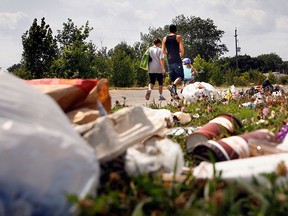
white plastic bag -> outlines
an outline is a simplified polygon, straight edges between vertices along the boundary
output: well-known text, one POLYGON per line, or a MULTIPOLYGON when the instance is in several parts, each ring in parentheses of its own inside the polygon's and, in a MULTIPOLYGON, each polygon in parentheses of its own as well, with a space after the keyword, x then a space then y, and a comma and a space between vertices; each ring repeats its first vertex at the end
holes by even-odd
POLYGON ((208 100, 213 100, 218 99, 220 98, 220 94, 217 91, 211 84, 203 82, 196 82, 192 84, 190 84, 188 85, 183 88, 182 94, 186 102, 195 102, 200 101, 205 99, 208 100))
POLYGON ((99 171, 99 164, 94 151, 73 129, 68 119, 61 109, 50 97, 27 85, 24 81, 4 72, 0 72, 0 86, 1 90, 0 99, 0 215, 15 215, 20 212, 23 216, 30 215, 66 215, 71 214, 72 205, 66 200, 66 194, 75 194, 82 198, 95 189, 98 183, 99 171))
POLYGON ((139 174, 155 172, 161 170, 167 173, 174 173, 178 175, 180 174, 184 165, 184 158, 182 150, 179 144, 174 142, 169 139, 161 139, 154 137, 152 137, 145 142, 131 147, 127 149, 127 153, 125 157, 125 168, 126 172, 130 175, 139 175, 139 174))

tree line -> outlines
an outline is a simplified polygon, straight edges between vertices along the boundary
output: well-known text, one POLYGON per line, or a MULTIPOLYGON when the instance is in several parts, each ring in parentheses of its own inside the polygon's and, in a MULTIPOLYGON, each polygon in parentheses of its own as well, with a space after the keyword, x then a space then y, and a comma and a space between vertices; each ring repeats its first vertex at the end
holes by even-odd
MULTIPOLYGON (((22 36, 23 53, 20 63, 14 65, 8 68, 8 71, 23 79, 58 78, 78 78, 82 79, 91 78, 95 79, 108 78, 111 86, 119 87, 146 86, 148 82, 148 77, 147 72, 139 68, 141 58, 147 48, 152 45, 153 38, 158 38, 162 39, 169 31, 169 25, 157 28, 149 28, 146 34, 140 33, 140 41, 136 42, 131 46, 124 41, 121 42, 113 48, 109 50, 105 47, 98 47, 88 40, 90 33, 93 29, 90 25, 88 21, 80 27, 76 26, 70 18, 63 26, 63 29, 57 30, 57 34, 54 36, 52 30, 43 17, 39 25, 36 18, 35 18, 30 28, 22 36)), ((185 49, 185 56, 193 60, 193 66, 196 70, 201 72, 197 78, 200 81, 208 82, 216 86, 223 85, 246 85, 252 82, 257 84, 267 78, 262 74, 273 71, 280 71, 284 73, 288 70, 288 62, 284 62, 276 53, 264 54, 254 57, 247 55, 241 55, 237 57, 238 65, 236 69, 236 61, 235 57, 222 57, 228 50, 225 44, 221 44, 221 39, 224 33, 224 31, 218 29, 211 19, 203 19, 194 16, 186 17, 182 14, 174 18, 171 23, 176 24, 178 28, 178 33, 182 35, 185 49)), ((165 82, 169 82, 168 75, 165 82)), ((282 83, 287 81, 283 79, 282 83)))

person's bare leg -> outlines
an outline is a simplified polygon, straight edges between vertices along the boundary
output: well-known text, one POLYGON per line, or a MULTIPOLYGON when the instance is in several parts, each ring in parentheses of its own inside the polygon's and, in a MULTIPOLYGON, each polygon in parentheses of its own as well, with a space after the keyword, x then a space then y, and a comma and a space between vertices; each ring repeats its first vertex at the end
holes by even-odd
POLYGON ((162 95, 163 91, 163 85, 159 85, 159 91, 160 97, 159 95, 159 100, 166 100, 166 98, 162 95))
POLYGON ((177 78, 173 83, 174 84, 177 86, 178 85, 182 84, 182 79, 181 78, 177 78))
POLYGON ((150 83, 149 83, 147 92, 145 96, 146 100, 149 100, 150 99, 151 91, 152 89, 153 91, 154 85, 150 83))
POLYGON ((162 95, 163 91, 163 85, 159 85, 159 94, 162 95))
POLYGON ((182 79, 181 78, 177 78, 173 83, 173 86, 175 93, 174 99, 179 100, 180 99, 177 92, 177 85, 181 85, 182 83, 182 79))

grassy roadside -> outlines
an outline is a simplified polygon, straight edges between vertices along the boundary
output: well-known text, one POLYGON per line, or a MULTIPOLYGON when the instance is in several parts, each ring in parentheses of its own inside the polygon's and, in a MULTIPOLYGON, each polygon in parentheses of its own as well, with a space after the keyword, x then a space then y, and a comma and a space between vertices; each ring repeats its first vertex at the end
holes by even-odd
MULTIPOLYGON (((164 181, 161 177, 161 172, 146 174, 139 176, 128 176, 123 169, 123 160, 120 159, 105 166, 106 176, 101 176, 101 184, 98 189, 96 197, 89 197, 80 201, 77 197, 70 197, 80 208, 81 212, 80 215, 193 215, 261 215, 286 215, 288 210, 288 180, 287 176, 288 170, 286 164, 280 164, 275 168, 275 172, 263 174, 263 178, 265 178, 267 183, 263 184, 255 180, 249 183, 233 181, 228 182, 221 179, 221 173, 214 173, 214 178, 207 180, 208 179, 198 180, 190 175, 186 175, 184 182, 170 181, 164 181), (282 184, 277 184, 281 178, 282 184)), ((192 118, 191 122, 181 126, 177 121, 174 127, 201 126, 218 115, 224 113, 230 114, 238 118, 244 126, 236 132, 239 134, 265 128, 272 131, 275 135, 279 133, 283 127, 288 121, 288 109, 287 96, 284 95, 276 99, 273 99, 267 96, 263 103, 249 107, 246 107, 241 104, 254 101, 248 97, 240 97, 218 102, 203 101, 186 105, 180 103, 171 103, 163 108, 169 109, 172 113, 184 109, 192 118)), ((183 150, 186 162, 193 168, 195 165, 192 159, 187 153, 184 145, 186 136, 169 136, 169 138, 180 145, 183 150)), ((149 104, 150 108, 157 108, 153 104, 149 104)))

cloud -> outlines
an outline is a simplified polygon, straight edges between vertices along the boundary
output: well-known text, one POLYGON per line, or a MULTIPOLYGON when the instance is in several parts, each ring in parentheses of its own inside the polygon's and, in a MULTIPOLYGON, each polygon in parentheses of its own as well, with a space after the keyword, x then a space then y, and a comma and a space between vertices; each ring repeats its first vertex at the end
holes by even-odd
POLYGON ((261 25, 265 24, 266 12, 262 10, 250 8, 246 8, 244 9, 235 9, 234 11, 237 16, 244 17, 245 19, 254 21, 256 24, 261 25))
POLYGON ((22 49, 21 40, 21 35, 31 27, 34 17, 39 22, 43 16, 52 29, 54 35, 63 28, 63 23, 66 23, 70 17, 74 24, 79 27, 89 21, 89 26, 93 28, 89 38, 97 46, 105 46, 110 49, 122 41, 126 41, 130 46, 140 40, 140 33, 148 33, 149 27, 159 28, 169 24, 177 16, 182 14, 186 17, 194 16, 203 19, 212 19, 217 28, 225 32, 221 42, 226 44, 230 52, 224 55, 230 56, 234 56, 235 52, 235 39, 234 34, 235 28, 237 28, 238 40, 242 49, 241 54, 247 54, 252 56, 256 56, 260 54, 274 52, 281 55, 284 60, 288 60, 287 51, 288 15, 287 11, 288 5, 288 0, 279 0, 275 1, 267 0, 183 0, 144 0, 60 0, 40 1, 38 0, 1 0, 0 27, 0 41, 2 42, 0 48, 0 65, 11 65, 18 62, 21 56, 22 49))
POLYGON ((276 18, 276 27, 278 30, 282 30, 287 31, 288 34, 288 16, 279 16, 281 17, 276 18))
POLYGON ((7 12, 5 13, 0 13, 0 29, 3 30, 12 30, 16 29, 19 23, 20 22, 28 18, 28 15, 22 12, 11 13, 7 13, 7 12))

